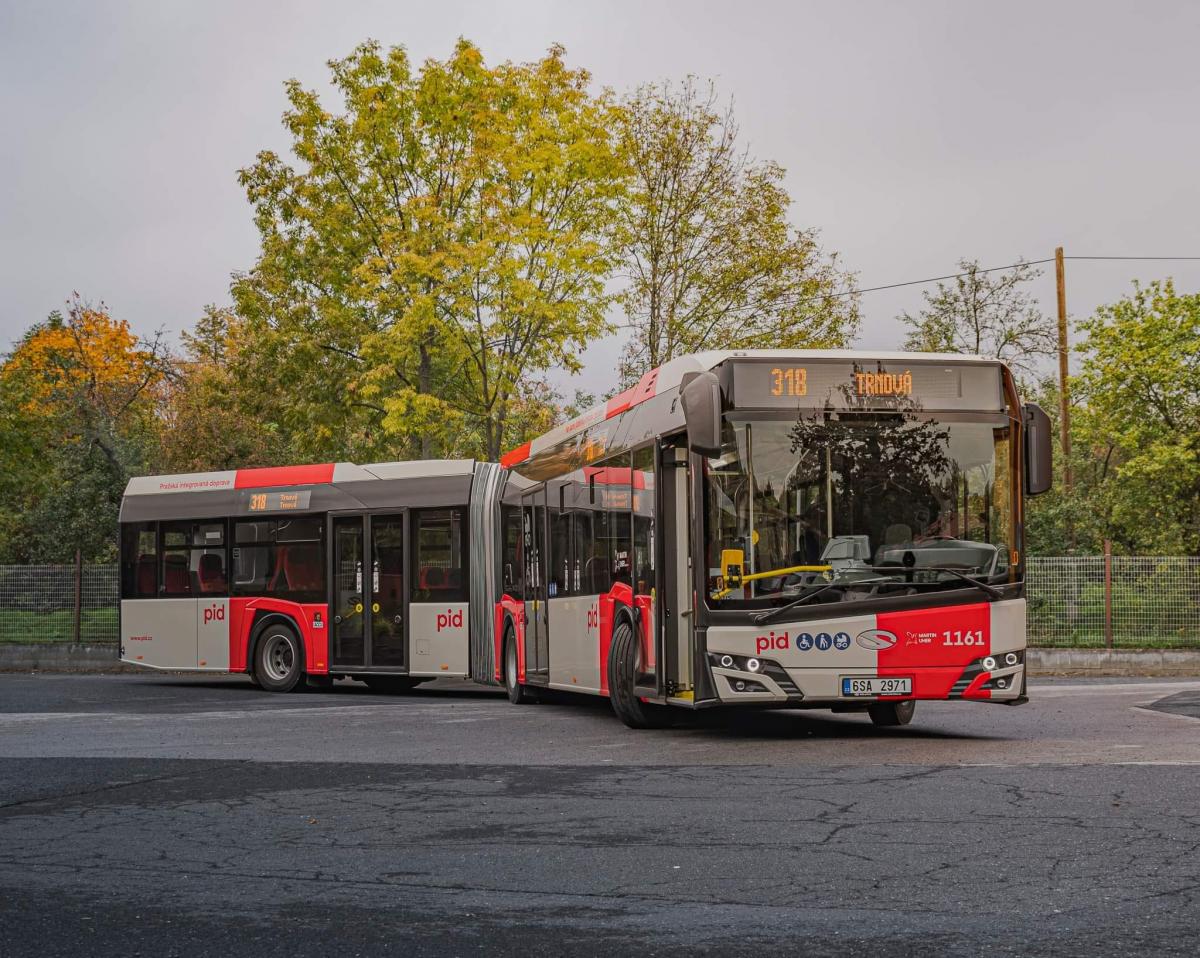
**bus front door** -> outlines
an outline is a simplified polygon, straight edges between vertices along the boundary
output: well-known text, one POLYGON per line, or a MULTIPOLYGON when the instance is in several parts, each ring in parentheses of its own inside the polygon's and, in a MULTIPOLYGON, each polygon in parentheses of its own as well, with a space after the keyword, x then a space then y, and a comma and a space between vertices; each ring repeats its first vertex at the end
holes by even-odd
POLYGON ((403 514, 373 515, 334 515, 331 519, 331 670, 403 672, 408 666, 405 615, 406 582, 404 524, 403 514))
POLYGON ((530 684, 545 684, 548 679, 548 639, 549 613, 546 584, 547 566, 545 550, 545 489, 541 488, 525 496, 522 501, 522 529, 525 563, 525 624, 524 641, 526 681, 530 684))

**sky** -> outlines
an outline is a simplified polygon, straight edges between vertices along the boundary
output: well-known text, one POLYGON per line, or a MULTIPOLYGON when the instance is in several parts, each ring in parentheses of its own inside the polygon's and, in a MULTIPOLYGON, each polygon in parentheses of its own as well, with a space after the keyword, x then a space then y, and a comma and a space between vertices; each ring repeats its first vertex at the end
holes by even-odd
MULTIPOLYGON (((162 326, 172 337, 195 322, 207 303, 227 304, 230 274, 254 264, 258 238, 235 172, 264 148, 286 152, 284 80, 327 91, 326 63, 368 38, 406 47, 415 60, 447 57, 459 35, 475 41, 489 62, 536 60, 553 42, 565 45, 570 64, 590 69, 597 84, 623 92, 640 83, 697 75, 733 100, 743 143, 754 156, 785 166, 795 225, 819 230, 821 243, 865 288, 952 273, 961 257, 989 266, 1049 257, 1060 244, 1069 256, 1200 256, 1200 4, 1192 2, 754 2, 350 2, 69 3, 0 1, 0 351, 77 291, 147 334, 162 326)), ((1128 292, 1132 280, 1173 276, 1182 291, 1200 290, 1200 263, 1067 262, 1067 308, 1078 318, 1128 292)), ((921 286, 862 295, 862 348, 896 348, 904 335, 896 315, 922 307, 921 286)), ((620 336, 592 345, 580 377, 554 379, 561 391, 610 389, 620 336)), ((1030 287, 1048 313, 1055 309, 1053 265, 1030 287)))

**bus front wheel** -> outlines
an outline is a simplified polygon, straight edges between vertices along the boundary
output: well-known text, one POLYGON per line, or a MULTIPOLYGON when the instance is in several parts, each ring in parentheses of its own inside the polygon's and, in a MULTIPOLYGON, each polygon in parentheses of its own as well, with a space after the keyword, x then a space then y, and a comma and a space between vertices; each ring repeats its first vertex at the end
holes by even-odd
POLYGON ((915 709, 916 702, 911 700, 897 702, 877 703, 869 706, 868 713, 873 724, 878 727, 894 727, 907 725, 911 722, 915 709))
POLYGON ((664 724, 665 712, 664 708, 644 703, 634 692, 636 675, 638 670, 639 644, 636 639, 633 627, 627 619, 623 619, 614 627, 607 665, 610 701, 615 715, 628 727, 638 729, 659 727, 664 724))
POLYGON ((303 647, 295 631, 284 623, 272 623, 265 629, 256 646, 254 662, 254 674, 263 689, 275 692, 290 692, 300 686, 304 677, 304 662, 303 647))
POLYGON ((520 683, 519 678, 519 664, 516 638, 514 632, 510 630, 506 632, 504 647, 504 685, 510 702, 514 704, 525 704, 536 700, 534 694, 530 688, 520 683))

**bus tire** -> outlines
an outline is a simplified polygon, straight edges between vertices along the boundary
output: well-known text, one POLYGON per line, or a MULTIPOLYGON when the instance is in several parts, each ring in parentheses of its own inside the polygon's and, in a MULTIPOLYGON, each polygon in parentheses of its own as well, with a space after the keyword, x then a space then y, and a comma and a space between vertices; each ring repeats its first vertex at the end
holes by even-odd
POLYGON ((906 700, 898 702, 875 703, 868 707, 868 713, 873 724, 878 727, 895 727, 908 725, 911 721, 915 710, 916 700, 906 700))
POLYGON ((609 695, 614 714, 628 727, 638 729, 661 727, 666 721, 665 709, 644 703, 634 693, 638 648, 632 624, 627 618, 621 618, 615 626, 607 664, 609 695))
POLYGON ((255 646, 254 665, 254 674, 260 686, 265 690, 275 692, 290 692, 304 687, 304 651, 303 646, 295 630, 283 622, 273 621, 264 628, 255 646))
POLYGON ((504 683, 509 701, 513 704, 526 704, 536 700, 533 691, 527 686, 519 683, 519 662, 515 634, 511 628, 506 631, 504 643, 504 667, 503 671, 504 683))

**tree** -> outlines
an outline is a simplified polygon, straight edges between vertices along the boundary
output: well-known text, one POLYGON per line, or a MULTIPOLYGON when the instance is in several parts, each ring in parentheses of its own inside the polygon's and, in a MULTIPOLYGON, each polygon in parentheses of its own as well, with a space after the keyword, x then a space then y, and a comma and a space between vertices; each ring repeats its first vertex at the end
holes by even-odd
POLYGON ((737 129, 731 107, 720 111, 711 85, 701 90, 691 77, 678 88, 669 84, 641 86, 624 103, 621 143, 635 177, 620 225, 619 241, 626 284, 620 298, 633 333, 619 372, 625 385, 677 355, 705 349, 769 347, 835 347, 848 345, 858 327, 857 301, 850 293, 852 277, 837 268, 836 256, 823 256, 814 231, 793 228, 786 219, 791 200, 782 184, 785 171, 775 163, 755 163, 737 144, 737 129))
POLYGON ((285 115, 297 167, 266 151, 241 174, 263 242, 255 268, 234 283, 234 298, 267 359, 263 370, 291 394, 287 426, 308 453, 352 455, 477 454, 496 459, 508 440, 510 414, 526 383, 551 366, 577 370, 582 344, 606 329, 606 279, 613 267, 608 239, 626 176, 613 136, 616 111, 607 94, 590 95, 588 73, 566 67, 560 46, 535 63, 487 67, 477 47, 461 39, 448 61, 429 60, 415 72, 403 47, 385 51, 370 41, 329 67, 344 110, 334 115, 294 80, 286 86, 291 108, 285 115))
POLYGON ((898 318, 910 328, 903 345, 906 350, 929 352, 965 353, 1001 359, 1025 378, 1035 378, 1038 360, 1055 354, 1057 347, 1055 327, 1049 318, 1042 313, 1024 285, 1041 275, 1041 271, 1023 263, 1011 269, 991 272, 980 269, 978 260, 964 260, 958 262, 961 273, 951 285, 939 282, 935 293, 925 292, 926 307, 915 316, 903 312, 898 318))
POLYGON ((1094 316, 1078 325, 1085 338, 1077 347, 1084 360, 1075 386, 1083 408, 1073 420, 1080 441, 1103 466, 1101 476, 1106 533, 1126 550, 1168 554, 1200 552, 1200 294, 1178 294, 1170 280, 1135 285, 1132 294, 1097 310, 1094 316))
POLYGON ((174 364, 173 374, 164 385, 160 446, 162 471, 177 472, 217 470, 277 464, 294 460, 289 437, 280 425, 279 395, 261 389, 262 377, 255 373, 254 343, 245 325, 231 310, 208 306, 194 328, 181 334, 184 351, 174 364))
POLYGON ((94 307, 76 295, 69 301, 66 317, 57 312, 28 331, 0 369, 0 394, 19 415, 18 442, 6 450, 6 478, 2 551, 10 561, 67 561, 78 547, 87 558, 105 558, 114 554, 117 511, 129 476, 146 471, 156 442, 156 411, 171 359, 159 334, 147 341, 135 336, 126 322, 112 318, 103 304, 94 307))

